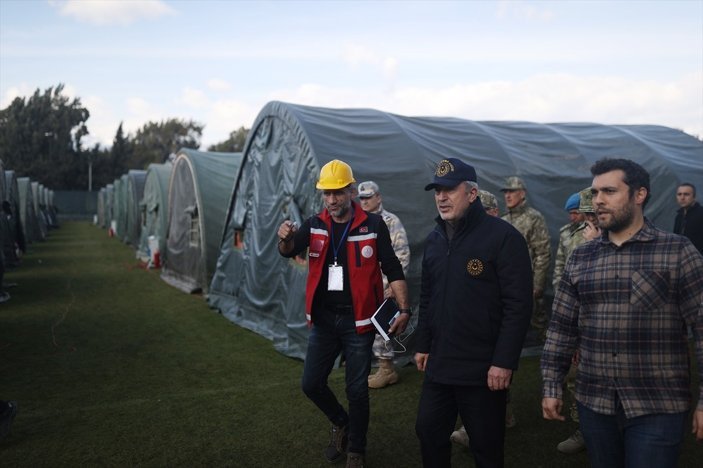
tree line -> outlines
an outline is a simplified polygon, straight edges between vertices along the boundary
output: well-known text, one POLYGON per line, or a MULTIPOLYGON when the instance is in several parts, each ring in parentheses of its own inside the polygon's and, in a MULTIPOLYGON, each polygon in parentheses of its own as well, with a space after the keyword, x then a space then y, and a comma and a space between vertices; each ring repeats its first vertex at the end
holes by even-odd
MULTIPOLYGON (((9 106, 0 111, 0 156, 5 168, 14 170, 19 177, 28 177, 54 190, 88 190, 90 176, 93 190, 105 186, 131 169, 146 169, 150 163, 162 163, 172 154, 183 148, 199 149, 204 125, 194 121, 172 118, 157 122, 147 122, 133 134, 126 134, 121 123, 116 131, 111 148, 105 148, 97 144, 91 147, 85 147, 84 140, 89 134, 86 122, 90 115, 89 110, 82 105, 80 98, 70 99, 63 94, 64 85, 60 84, 42 91, 38 88, 30 97, 16 97, 9 106)), ((248 131, 244 126, 230 133, 228 139, 208 147, 207 151, 238 152, 243 150, 248 131)))

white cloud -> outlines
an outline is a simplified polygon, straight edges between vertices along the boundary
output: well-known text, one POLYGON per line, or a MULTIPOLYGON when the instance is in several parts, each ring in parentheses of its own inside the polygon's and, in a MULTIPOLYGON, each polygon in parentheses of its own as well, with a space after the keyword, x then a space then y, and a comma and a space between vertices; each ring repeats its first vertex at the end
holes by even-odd
POLYGON ((203 91, 196 89, 187 87, 182 90, 180 98, 179 97, 178 102, 186 106, 196 109, 204 108, 209 105, 209 99, 203 91))
POLYGON ((461 83, 441 88, 435 87, 398 86, 395 90, 330 87, 313 83, 304 84, 292 89, 275 91, 269 98, 283 101, 323 107, 368 107, 408 116, 450 116, 474 120, 521 120, 537 122, 593 122, 607 124, 655 124, 680 129, 694 136, 703 137, 703 109, 700 104, 703 100, 703 73, 693 73, 673 82, 649 80, 634 81, 619 77, 599 76, 582 77, 568 74, 550 74, 536 75, 521 81, 492 81, 461 83))
POLYGON ((373 69, 378 70, 385 79, 389 81, 395 80, 399 62, 397 58, 393 57, 380 55, 369 47, 363 45, 351 43, 347 43, 343 48, 341 55, 343 61, 349 65, 352 69, 356 70, 360 69, 364 66, 369 66, 373 69))
POLYGON ((58 8, 61 15, 74 18, 79 21, 96 25, 106 25, 110 24, 127 25, 143 19, 152 19, 176 13, 173 9, 161 0, 85 0, 68 0, 64 2, 54 1, 50 2, 51 5, 58 8))
POLYGON ((151 106, 148 101, 142 98, 138 97, 130 97, 126 99, 128 109, 132 114, 137 115, 146 115, 152 113, 151 106))
POLYGON ((0 98, 0 109, 4 109, 8 107, 16 97, 24 97, 26 98, 32 95, 36 89, 31 87, 25 83, 21 83, 20 85, 7 88, 4 94, 0 98))
POLYGON ((397 59, 389 57, 383 60, 382 65, 383 73, 385 78, 391 81, 395 80, 397 74, 398 64, 397 59))
POLYGON ((228 99, 214 102, 207 113, 202 138, 202 148, 204 149, 213 144, 221 142, 227 139, 230 133, 242 126, 249 128, 251 127, 260 110, 260 106, 256 106, 236 99, 228 99))
POLYGON ((231 87, 230 83, 224 80, 218 78, 214 78, 207 81, 207 85, 209 89, 213 91, 221 92, 230 91, 231 87))

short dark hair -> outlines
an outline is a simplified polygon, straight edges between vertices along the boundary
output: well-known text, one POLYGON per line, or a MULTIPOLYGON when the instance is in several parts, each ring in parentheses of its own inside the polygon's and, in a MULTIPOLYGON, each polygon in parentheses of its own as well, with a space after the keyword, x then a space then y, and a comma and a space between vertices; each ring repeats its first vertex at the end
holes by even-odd
POLYGON ((692 183, 686 182, 682 182, 684 183, 680 183, 677 188, 679 188, 683 186, 689 187, 691 188, 693 193, 693 197, 695 198, 696 194, 696 188, 692 183))
POLYGON ((650 184, 650 177, 648 172, 641 166, 632 160, 617 158, 603 158, 594 163, 590 170, 592 175, 596 176, 616 170, 620 170, 624 172, 624 182, 628 185, 630 197, 633 197, 635 191, 641 188, 647 189, 647 195, 643 203, 643 208, 648 202, 651 195, 650 184))

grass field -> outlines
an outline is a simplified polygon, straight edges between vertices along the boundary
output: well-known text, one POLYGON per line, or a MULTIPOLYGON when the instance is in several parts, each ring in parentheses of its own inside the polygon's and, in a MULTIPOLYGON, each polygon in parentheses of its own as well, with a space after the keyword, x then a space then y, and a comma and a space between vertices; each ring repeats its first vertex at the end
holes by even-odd
MULTIPOLYGON (((13 299, 0 306, 0 398, 18 400, 20 409, 10 435, 0 442, 0 467, 157 466, 327 467, 321 452, 327 441, 328 422, 299 391, 302 363, 275 352, 270 341, 232 324, 207 306, 202 297, 186 295, 162 282, 157 271, 140 269, 131 248, 107 237, 106 232, 86 223, 73 222, 51 232, 48 242, 33 245, 20 268, 6 273, 6 281, 18 284, 9 290, 13 299)), ((586 453, 564 457, 554 447, 574 429, 571 424, 541 420, 538 358, 524 358, 514 384, 513 399, 519 424, 506 435, 506 462, 508 467, 588 467, 586 453)), ((411 366, 401 369, 401 383, 371 393, 371 414, 367 466, 410 468, 420 466, 419 446, 413 428, 422 376, 411 366)), ((680 466, 703 467, 703 447, 688 435, 680 466)), ((467 450, 455 446, 453 454, 454 466, 474 466, 467 450)), ((343 397, 343 370, 334 370, 330 381, 343 397)))

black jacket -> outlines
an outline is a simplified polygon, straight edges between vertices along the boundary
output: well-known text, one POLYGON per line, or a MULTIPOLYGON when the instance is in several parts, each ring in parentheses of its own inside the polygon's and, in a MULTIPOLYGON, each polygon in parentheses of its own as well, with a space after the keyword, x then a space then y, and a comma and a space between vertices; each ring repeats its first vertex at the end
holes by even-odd
POLYGON ((455 234, 450 242, 447 238, 444 221, 438 217, 436 227, 426 239, 422 269, 422 283, 416 352, 429 353, 425 377, 437 383, 456 385, 487 385, 487 373, 490 365, 517 370, 519 357, 532 314, 533 296, 531 263, 525 239, 514 227, 505 221, 487 214, 477 198, 457 224, 455 234))
POLYGON ((684 217, 684 209, 680 208, 677 212, 674 225, 674 233, 688 237, 697 249, 703 254, 703 207, 696 201, 686 212, 684 217))

